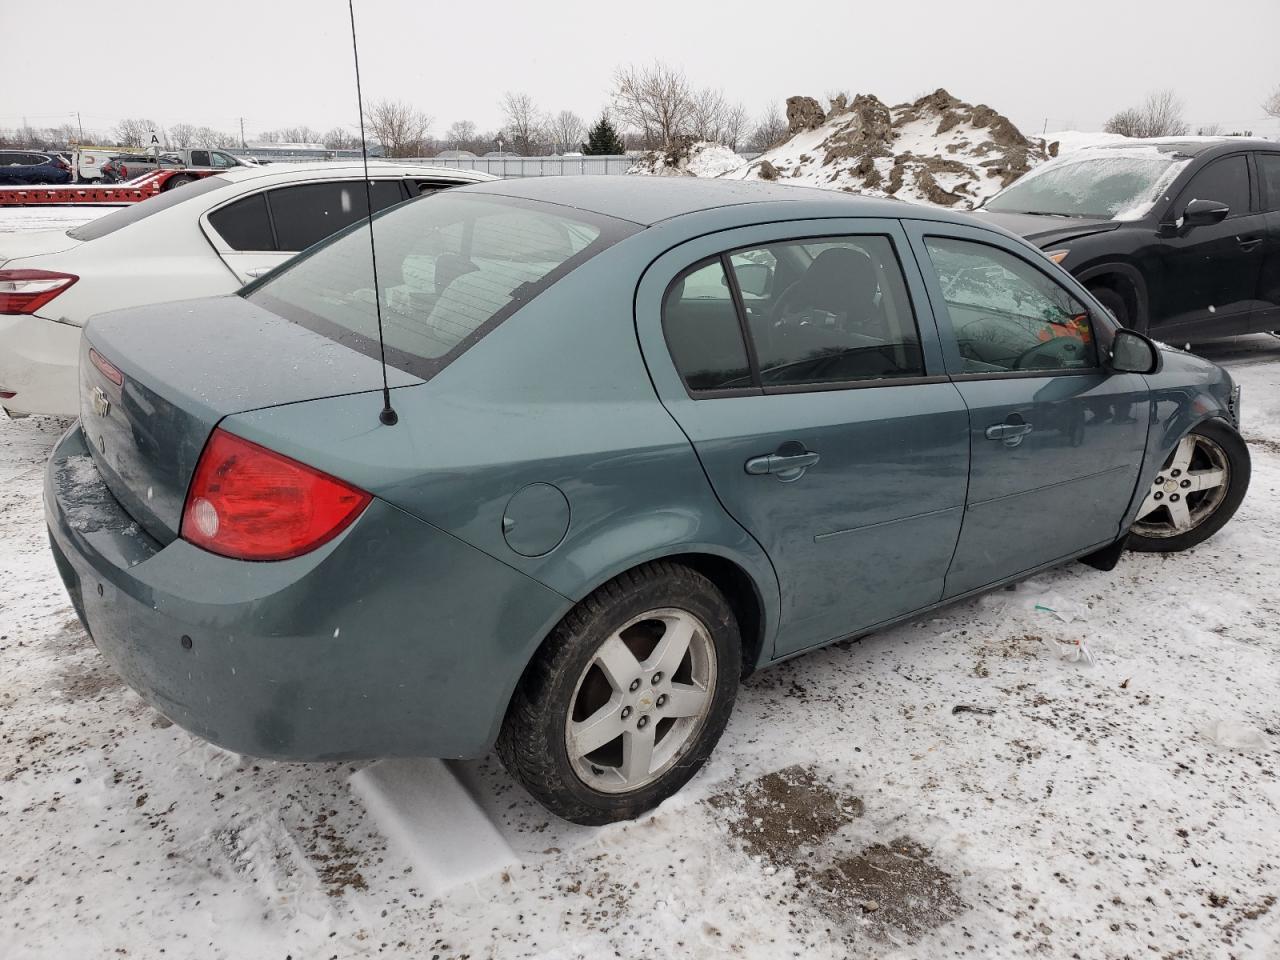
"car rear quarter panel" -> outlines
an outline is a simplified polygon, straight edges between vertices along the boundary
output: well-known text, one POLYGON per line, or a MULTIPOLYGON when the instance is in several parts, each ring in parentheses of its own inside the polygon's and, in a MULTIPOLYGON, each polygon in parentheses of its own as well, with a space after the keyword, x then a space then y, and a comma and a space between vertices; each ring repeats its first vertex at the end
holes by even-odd
MULTIPOLYGON (((762 603, 767 656, 779 605, 777 578, 761 547, 721 508, 686 437, 658 401, 639 352, 631 308, 637 280, 663 242, 646 231, 603 252, 514 314, 427 384, 391 392, 400 423, 390 428, 378 424, 378 395, 341 397, 240 414, 224 422, 229 430, 326 469, 487 553, 566 597, 565 610, 610 578, 647 560, 687 553, 706 553, 732 561, 752 579, 762 603), (525 556, 509 547, 502 524, 513 495, 535 482, 560 489, 569 503, 568 527, 559 543, 538 556, 525 556)), ((543 637, 532 637, 505 680, 512 687, 543 637)))

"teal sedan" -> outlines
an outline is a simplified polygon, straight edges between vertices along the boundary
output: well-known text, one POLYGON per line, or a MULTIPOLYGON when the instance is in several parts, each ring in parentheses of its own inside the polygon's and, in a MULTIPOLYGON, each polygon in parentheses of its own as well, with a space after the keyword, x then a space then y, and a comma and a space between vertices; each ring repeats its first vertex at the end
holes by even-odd
POLYGON ((94 317, 81 342, 81 416, 52 453, 44 490, 53 555, 81 620, 116 671, 160 712, 193 733, 239 753, 298 761, 404 756, 477 757, 495 748, 511 773, 552 812, 583 824, 633 817, 680 789, 707 759, 726 725, 743 675, 816 647, 870 632, 1075 558, 1109 570, 1124 549, 1181 551, 1212 535, 1233 515, 1249 483, 1250 458, 1237 430, 1239 391, 1219 367, 1121 328, 1086 290, 1026 241, 961 214, 784 185, 594 176, 475 184, 400 205, 313 248, 236 295, 149 306, 94 317), (383 355, 393 415, 384 414, 383 355))

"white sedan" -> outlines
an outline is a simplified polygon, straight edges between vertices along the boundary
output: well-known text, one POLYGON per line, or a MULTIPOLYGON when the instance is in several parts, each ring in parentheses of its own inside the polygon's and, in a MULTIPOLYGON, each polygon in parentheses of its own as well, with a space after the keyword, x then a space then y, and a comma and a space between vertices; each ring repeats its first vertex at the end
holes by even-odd
MULTIPOLYGON (((31 414, 78 415, 78 346, 81 329, 92 314, 149 303, 231 293, 310 246, 365 216, 366 205, 362 166, 356 162, 238 168, 194 182, 72 228, 0 235, 0 406, 12 416, 31 414)), ((369 164, 374 212, 419 195, 464 183, 496 179, 482 172, 387 163, 369 164)))

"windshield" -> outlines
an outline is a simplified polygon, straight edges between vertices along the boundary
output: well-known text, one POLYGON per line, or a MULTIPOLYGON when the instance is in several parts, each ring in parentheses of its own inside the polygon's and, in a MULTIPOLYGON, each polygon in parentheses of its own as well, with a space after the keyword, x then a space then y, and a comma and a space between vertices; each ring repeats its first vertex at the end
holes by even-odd
MULTIPOLYGON (((407 202, 377 216, 373 224, 387 362, 424 379, 437 372, 486 332, 580 264, 638 228, 629 223, 561 206, 487 195, 442 193, 407 202)), ((360 223, 328 240, 241 292, 249 301, 375 358, 380 354, 368 224, 360 223)))
POLYGON ((990 211, 1124 220, 1138 219, 1146 214, 1189 161, 1187 157, 1165 152, 1151 147, 1076 153, 1032 171, 990 200, 984 207, 990 211))
POLYGON ((194 181, 166 191, 66 231, 66 235, 77 240, 88 241, 100 238, 178 204, 230 184, 226 179, 215 176, 194 181))

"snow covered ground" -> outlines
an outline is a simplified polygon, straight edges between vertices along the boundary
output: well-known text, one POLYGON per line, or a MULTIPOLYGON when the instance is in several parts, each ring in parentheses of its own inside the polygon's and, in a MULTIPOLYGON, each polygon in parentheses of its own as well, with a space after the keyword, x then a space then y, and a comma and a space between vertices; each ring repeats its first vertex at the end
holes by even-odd
POLYGON ((1202 547, 1179 556, 1129 555, 1109 574, 1076 564, 857 643, 840 644, 751 677, 711 764, 678 796, 641 822, 589 830, 554 821, 528 800, 492 757, 477 762, 292 765, 244 759, 197 741, 151 710, 111 674, 76 620, 49 555, 40 506, 43 462, 66 423, 38 418, 0 421, 0 957, 23 958, 497 958, 814 958, 1061 957, 1274 958, 1280 954, 1280 621, 1275 548, 1280 533, 1280 340, 1258 337, 1211 349, 1243 386, 1244 429, 1255 460, 1252 488, 1235 520, 1202 547), (1092 666, 1066 655, 1080 640, 1093 652, 1092 666))

